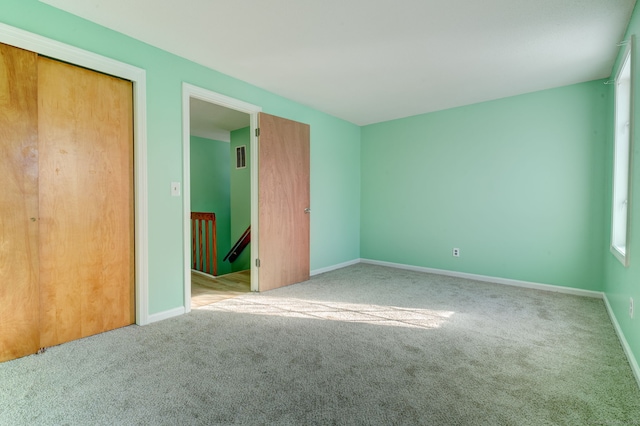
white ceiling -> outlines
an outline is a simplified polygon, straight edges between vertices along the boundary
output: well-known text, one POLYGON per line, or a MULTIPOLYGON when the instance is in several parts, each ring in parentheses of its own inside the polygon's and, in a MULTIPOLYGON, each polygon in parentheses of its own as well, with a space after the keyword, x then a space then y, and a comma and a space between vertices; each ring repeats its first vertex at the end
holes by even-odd
POLYGON ((230 142, 230 132, 250 125, 250 119, 249 114, 226 108, 221 106, 197 99, 191 97, 190 102, 190 135, 221 141, 230 142))
POLYGON ((235 0, 40 0, 52 5, 277 94, 357 124, 362 125, 550 88, 608 77, 636 0, 235 0))

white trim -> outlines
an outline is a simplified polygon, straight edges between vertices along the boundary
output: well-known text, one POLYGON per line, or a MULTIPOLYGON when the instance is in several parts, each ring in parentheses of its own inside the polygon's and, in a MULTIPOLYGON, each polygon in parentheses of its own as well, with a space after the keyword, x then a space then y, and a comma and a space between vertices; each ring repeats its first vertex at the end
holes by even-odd
POLYGON ((250 265, 251 269, 250 277, 251 285, 251 291, 255 292, 259 292, 259 275, 258 271, 259 247, 259 198, 258 194, 259 188, 258 182, 259 152, 258 136, 256 134, 256 130, 259 126, 258 119, 258 115, 262 109, 258 107, 254 108, 259 108, 255 112, 250 114, 250 176, 251 198, 251 261, 250 265))
POLYGON ((16 28, 0 23, 0 42, 7 44, 76 65, 132 81, 133 85, 134 107, 134 159, 135 211, 135 287, 136 323, 143 326, 149 322, 148 313, 148 198, 147 175, 147 135, 146 112, 146 70, 72 46, 59 42, 16 28))
POLYGON ((317 269, 310 271, 310 276, 313 276, 339 269, 360 263, 362 259, 356 259, 338 264, 337 264, 326 267, 317 269))
POLYGON ((394 263, 368 259, 361 259, 361 262, 364 263, 415 271, 467 279, 498 284, 555 292, 575 295, 596 298, 603 298, 603 292, 592 291, 567 287, 516 280, 453 271, 423 267, 394 263))
POLYGON ((633 184, 634 120, 634 102, 635 80, 634 76, 635 70, 635 56, 633 52, 635 44, 635 37, 633 34, 626 45, 623 58, 615 77, 614 104, 614 144, 612 180, 610 252, 620 261, 624 267, 628 267, 630 262, 631 219, 633 184), (618 131, 620 102, 618 95, 620 82, 627 63, 629 64, 629 92, 628 119, 629 133, 624 166, 618 164, 621 139, 618 131), (624 179, 626 185, 624 234, 625 238, 624 247, 620 247, 616 240, 620 223, 616 207, 616 200, 618 196, 620 183, 617 177, 620 167, 626 167, 627 171, 624 179))
POLYGON ((195 269, 191 269, 191 272, 204 277, 209 278, 217 278, 217 276, 200 271, 195 269))
POLYGON ((625 353, 637 383, 640 388, 640 368, 636 359, 629 345, 617 319, 609 302, 608 298, 605 293, 603 297, 607 311, 625 353))
POLYGON ((190 237, 191 233, 190 226, 190 144, 190 99, 194 98, 248 114, 250 119, 250 134, 251 138, 250 145, 251 159, 250 163, 251 185, 251 291, 258 291, 258 273, 255 260, 258 256, 259 245, 258 236, 258 214, 257 179, 258 155, 257 138, 254 133, 257 126, 257 115, 263 108, 212 91, 183 82, 182 89, 183 111, 183 235, 184 305, 183 309, 185 314, 191 311, 191 267, 190 250, 191 244, 190 237))
POLYGON ((182 306, 165 311, 154 314, 148 316, 148 323, 152 323, 160 321, 185 314, 185 310, 182 306))

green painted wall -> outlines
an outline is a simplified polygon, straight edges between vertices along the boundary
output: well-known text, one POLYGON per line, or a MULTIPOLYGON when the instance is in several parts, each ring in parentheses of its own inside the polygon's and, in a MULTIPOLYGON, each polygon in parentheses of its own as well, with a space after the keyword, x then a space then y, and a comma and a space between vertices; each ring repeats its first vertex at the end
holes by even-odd
POLYGON ((529 94, 362 127, 362 186, 361 257, 419 266, 593 290, 602 290, 605 222, 603 200, 605 196, 604 171, 606 120, 609 105, 606 98, 606 87, 598 81, 529 94), (455 259, 451 252, 453 247, 460 248, 461 256, 455 259))
POLYGON ((311 128, 311 194, 312 206, 317 206, 311 218, 311 269, 317 269, 359 258, 360 172, 359 166, 360 134, 359 127, 278 96, 256 87, 51 7, 36 0, 0 0, 0 22, 145 69, 147 73, 148 195, 149 224, 149 314, 158 313, 184 306, 183 223, 182 198, 170 196, 170 182, 182 180, 182 83, 186 82, 210 90, 262 107, 264 112, 309 124, 311 128))
MULTIPOLYGON (((250 168, 251 161, 250 140, 250 128, 248 127, 231 132, 230 143, 231 153, 230 158, 231 188, 231 239, 230 244, 233 245, 240 238, 251 223, 251 191, 250 168), (243 145, 246 147, 246 168, 242 169, 236 169, 236 147, 243 145)), ((251 244, 246 248, 231 266, 233 271, 240 271, 250 269, 251 251, 251 244)))
POLYGON ((191 211, 200 212, 216 212, 217 246, 218 276, 231 272, 231 268, 229 262, 223 262, 223 258, 230 248, 231 232, 230 156, 230 143, 191 136, 190 155, 190 169, 191 211))
POLYGON ((311 179, 310 183, 311 201, 311 248, 311 270, 317 269, 346 262, 360 257, 360 214, 361 204, 360 196, 361 178, 360 174, 361 162, 360 141, 356 144, 351 141, 361 139, 361 129, 344 122, 329 126, 330 116, 323 116, 316 126, 311 125, 311 179), (326 146, 313 143, 314 139, 328 141, 326 146), (352 185, 357 185, 359 191, 351 191, 352 185), (350 238, 357 235, 357 239, 350 238), (330 250, 323 249, 330 246, 330 250), (358 254, 352 257, 353 252, 358 254))
MULTIPOLYGON (((628 318, 628 298, 640 301, 640 264, 633 253, 640 252, 640 166, 639 143, 634 146, 633 199, 631 222, 631 265, 625 269, 608 251, 612 145, 611 118, 613 111, 611 92, 597 81, 373 125, 362 128, 286 99, 33 0, 0 0, 1 22, 146 69, 147 73, 147 108, 149 220, 149 314, 159 313, 183 305, 183 225, 182 198, 169 196, 169 184, 182 178, 182 133, 181 88, 183 81, 263 107, 264 112, 311 124, 311 269, 319 269, 362 257, 465 272, 605 291, 618 321, 637 359, 640 355, 638 320, 628 318), (462 257, 454 259, 450 253, 453 246, 461 248, 462 257)), ((640 29, 640 17, 636 9, 627 34, 636 34, 640 29)), ((636 108, 635 121, 639 122, 640 108, 636 108)))
MULTIPOLYGON (((614 100, 612 88, 609 93, 608 128, 607 148, 606 155, 603 159, 607 167, 606 180, 607 195, 605 199, 605 216, 606 236, 604 244, 606 251, 604 258, 604 290, 616 319, 634 356, 637 363, 640 358, 640 312, 638 308, 640 300, 640 143, 637 136, 640 129, 640 106, 637 101, 640 97, 640 76, 638 56, 640 51, 637 41, 632 52, 632 77, 635 87, 632 97, 635 110, 633 114, 634 131, 633 142, 632 187, 631 201, 630 232, 629 265, 626 269, 613 255, 608 249, 610 242, 610 233, 612 186, 613 146, 613 117, 614 111, 613 104, 614 100), (629 300, 632 296, 634 300, 636 312, 632 320, 629 315, 629 300)), ((632 35, 640 36, 640 9, 636 6, 624 39, 628 39, 632 35)), ((624 48, 622 48, 611 78, 615 78, 624 48)))

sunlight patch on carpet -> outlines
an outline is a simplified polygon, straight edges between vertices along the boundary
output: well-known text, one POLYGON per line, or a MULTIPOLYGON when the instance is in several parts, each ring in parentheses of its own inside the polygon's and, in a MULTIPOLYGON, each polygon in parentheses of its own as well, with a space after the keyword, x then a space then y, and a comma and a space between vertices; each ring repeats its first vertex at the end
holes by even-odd
POLYGON ((441 311, 426 309, 384 306, 378 305, 306 300, 294 298, 279 298, 267 296, 258 296, 256 297, 236 298, 223 301, 200 308, 206 310, 237 313, 314 319, 360 323, 388 326, 430 329, 438 328, 455 313, 451 311, 441 311))

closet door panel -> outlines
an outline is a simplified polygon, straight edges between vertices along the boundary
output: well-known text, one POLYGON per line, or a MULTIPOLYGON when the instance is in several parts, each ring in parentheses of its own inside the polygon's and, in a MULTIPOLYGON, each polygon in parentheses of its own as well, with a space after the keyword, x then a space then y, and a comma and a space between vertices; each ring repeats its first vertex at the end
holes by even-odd
POLYGON ((37 121, 37 57, 35 53, 0 44, 0 175, 2 179, 2 189, 0 193, 0 362, 34 353, 39 349, 38 234, 38 174, 37 121))
POLYGON ((133 180, 133 121, 132 84, 127 81, 45 58, 39 58, 38 73, 40 176, 40 218, 41 346, 50 346, 134 323, 133 180))

